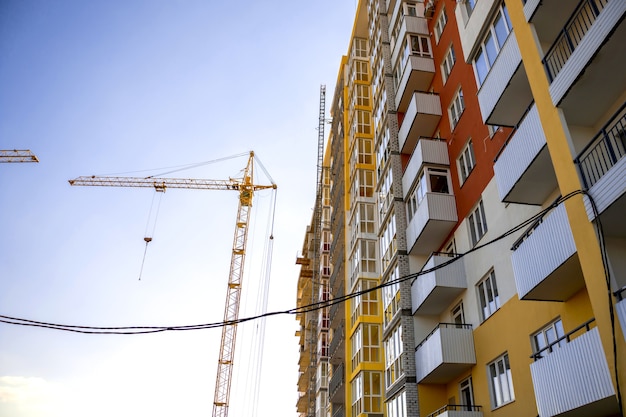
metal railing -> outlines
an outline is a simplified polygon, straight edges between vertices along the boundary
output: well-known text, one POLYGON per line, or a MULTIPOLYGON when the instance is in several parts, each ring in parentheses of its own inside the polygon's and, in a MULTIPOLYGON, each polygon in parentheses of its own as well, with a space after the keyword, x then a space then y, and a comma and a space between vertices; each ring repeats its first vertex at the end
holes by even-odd
POLYGON ((345 381, 345 375, 344 366, 345 365, 341 364, 333 370, 333 374, 330 380, 329 385, 329 391, 330 397, 333 397, 337 390, 343 386, 345 381))
POLYGON ((575 159, 580 171, 584 187, 588 190, 601 178, 622 158, 626 155, 626 102, 620 108, 575 159))
POLYGON ((551 353, 555 349, 555 345, 561 346, 561 342, 569 343, 574 337, 573 336, 584 328, 586 333, 594 326, 591 324, 595 322, 595 318, 593 318, 580 325, 565 335, 559 338, 551 343, 540 350, 534 353, 529 357, 536 361, 544 357, 543 353, 547 354, 551 353))
POLYGON ((458 323, 439 323, 415 348, 416 352, 438 329, 443 328, 447 328, 451 327, 461 329, 471 329, 474 327, 470 324, 458 323))
POLYGON ((449 411, 467 411, 482 412, 482 406, 466 405, 455 405, 450 404, 444 406, 432 413, 426 417, 435 417, 449 411))
POLYGON ((333 336, 330 343, 329 350, 329 356, 332 357, 334 356, 338 347, 342 345, 345 337, 344 329, 344 325, 342 322, 339 329, 334 331, 333 336))
POLYGON ((609 0, 581 0, 581 1, 562 29, 560 34, 547 52, 543 60, 544 66, 549 79, 550 83, 554 80, 573 52, 587 33, 599 14, 606 5, 609 0))
POLYGON ((344 417, 345 415, 344 407, 341 405, 340 405, 333 403, 332 410, 332 417, 344 417))

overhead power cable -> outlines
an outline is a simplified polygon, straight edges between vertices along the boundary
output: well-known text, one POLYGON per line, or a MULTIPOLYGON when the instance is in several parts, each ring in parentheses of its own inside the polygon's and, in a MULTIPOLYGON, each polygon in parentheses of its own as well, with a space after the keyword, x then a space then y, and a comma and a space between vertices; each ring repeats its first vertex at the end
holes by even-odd
POLYGON ((240 318, 236 320, 190 325, 158 326, 134 326, 112 327, 70 325, 38 321, 8 316, 0 315, 0 322, 10 324, 51 329, 65 331, 88 334, 115 334, 119 335, 156 333, 170 331, 182 331, 212 329, 278 315, 295 315, 314 311, 331 306, 379 289, 409 280, 413 281, 419 277, 445 267, 474 252, 497 242, 538 221, 563 202, 576 195, 584 194, 591 198, 585 191, 577 190, 559 198, 553 203, 533 216, 502 234, 491 240, 475 247, 470 250, 432 268, 387 281, 377 286, 343 295, 335 298, 281 311, 270 312, 250 317, 240 318))

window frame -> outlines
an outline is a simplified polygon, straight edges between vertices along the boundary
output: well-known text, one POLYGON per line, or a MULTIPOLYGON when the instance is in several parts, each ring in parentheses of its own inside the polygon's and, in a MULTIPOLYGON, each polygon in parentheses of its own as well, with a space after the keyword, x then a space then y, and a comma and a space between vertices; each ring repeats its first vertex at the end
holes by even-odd
POLYGON ((457 159, 457 164, 459 175, 460 185, 463 185, 467 179, 473 171, 476 163, 475 153, 472 140, 470 138, 463 149, 459 155, 457 159))
POLYGON ((496 279, 495 272, 493 269, 475 285, 478 295, 478 303, 480 310, 481 323, 485 321, 499 310, 501 306, 499 298, 499 294, 496 279))
POLYGON ((469 236, 470 238, 471 248, 475 247, 482 238, 488 231, 488 227, 485 213, 483 200, 481 199, 477 205, 473 208, 467 218, 469 236))
POLYGON ((445 168, 426 166, 417 174, 417 179, 414 183, 414 185, 409 193, 406 201, 407 221, 410 222, 418 210, 423 200, 428 193, 435 193, 439 194, 452 195, 452 188, 451 177, 449 169, 445 168), (432 176, 437 175, 444 176, 444 172, 446 177, 447 187, 447 192, 443 193, 444 192, 433 191, 431 180, 432 176))
POLYGON ((494 17, 490 22, 485 33, 482 37, 479 43, 478 48, 471 60, 475 75, 477 86, 480 88, 486 79, 494 64, 503 48, 506 41, 513 30, 505 3, 501 3, 498 7, 494 17), (506 33, 503 40, 499 38, 498 33, 502 26, 498 26, 501 22, 506 33), (478 67, 484 68, 484 76, 482 77, 478 67), (490 51, 495 54, 492 60, 490 57, 490 51))
POLYGON ((467 411, 472 411, 473 406, 475 405, 475 401, 473 391, 473 386, 472 377, 470 376, 459 382, 459 405, 467 407, 467 411), (467 398, 469 398, 469 404, 467 404, 463 401, 467 398), (464 392, 467 392, 468 395, 464 395, 464 392))
POLYGON ((465 107, 464 96, 463 92, 462 87, 459 87, 452 99, 450 104, 448 108, 448 112, 451 130, 453 132, 459 122, 461 117, 464 112, 465 107))
POLYGON ((491 362, 487 364, 487 376, 489 383, 491 403, 492 409, 495 409, 515 401, 514 389, 510 364, 508 353, 505 353, 500 356, 491 362), (504 398, 508 395, 508 399, 504 398))
POLYGON ((559 348, 563 346, 567 343, 566 339, 559 340, 565 336, 563 324, 561 318, 559 317, 549 323, 542 328, 531 335, 531 346, 534 354, 539 354, 537 358, 541 358, 545 354, 551 353, 555 348, 559 348), (549 332, 554 331, 554 340, 550 340, 549 332), (539 338, 542 338, 544 345, 540 347, 539 338), (558 339, 560 342, 555 343, 558 339))
POLYGON ((434 27, 434 32, 435 44, 438 44, 444 31, 448 21, 446 12, 445 5, 441 9, 439 14, 437 17, 434 27))
POLYGON ((452 42, 445 54, 441 64, 440 63, 442 77, 443 85, 445 85, 447 81, 456 62, 456 54, 454 50, 454 46, 452 42))

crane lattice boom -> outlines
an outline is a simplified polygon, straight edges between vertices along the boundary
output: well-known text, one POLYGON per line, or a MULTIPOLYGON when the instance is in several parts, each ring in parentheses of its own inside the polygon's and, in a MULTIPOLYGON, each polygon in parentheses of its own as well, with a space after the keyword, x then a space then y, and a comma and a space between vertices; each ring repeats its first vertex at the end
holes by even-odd
POLYGON ((225 308, 222 331, 215 390, 213 413, 213 417, 227 417, 229 402, 236 337, 236 333, 246 248, 246 244, 253 196, 255 191, 272 188, 277 189, 276 185, 257 185, 253 183, 253 163, 254 153, 251 151, 242 179, 214 180, 194 179, 161 178, 149 177, 143 178, 125 177, 81 176, 68 182, 73 186, 102 186, 125 187, 154 187, 156 191, 164 192, 168 188, 219 190, 234 190, 239 191, 239 204, 236 222, 225 308))
POLYGON ((6 163, 23 162, 39 162, 38 158, 29 150, 0 150, 0 162, 6 163))
POLYGON ((69 181, 70 184, 76 186, 96 186, 129 187, 154 188, 159 191, 163 191, 167 188, 192 189, 219 190, 239 190, 247 187, 254 191, 276 187, 273 185, 260 185, 246 184, 246 182, 239 179, 217 180, 203 179, 169 178, 147 177, 144 178, 134 177, 82 176, 69 181))

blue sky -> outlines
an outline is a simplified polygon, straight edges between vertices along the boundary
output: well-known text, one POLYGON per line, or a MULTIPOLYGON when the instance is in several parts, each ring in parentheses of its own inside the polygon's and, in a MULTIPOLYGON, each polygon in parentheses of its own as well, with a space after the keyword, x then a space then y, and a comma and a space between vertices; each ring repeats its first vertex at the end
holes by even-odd
MULTIPOLYGON (((0 149, 31 149, 41 161, 36 164, 0 164, 0 205, 2 216, 0 239, 0 315, 67 324, 95 326, 180 325, 216 322, 222 320, 237 204, 236 195, 221 191, 169 190, 162 198, 152 241, 148 247, 141 281, 139 277, 154 192, 148 189, 70 186, 67 181, 81 175, 146 175, 168 171, 168 167, 209 161, 254 150, 278 187, 268 311, 294 308, 298 268, 295 264, 312 211, 315 187, 319 86, 326 83, 330 104, 341 55, 346 52, 355 11, 355 0, 322 0, 314 2, 275 0, 236 4, 206 0, 79 0, 0 0, 0 149)), ((220 329, 148 335, 85 335, 0 323, 0 415, 13 417, 202 416, 211 415, 220 329)), ((268 318, 257 415, 295 416, 298 350, 294 315, 268 318)), ((257 193, 250 234, 241 317, 252 314, 271 202, 269 192, 257 193)), ((230 417, 250 416, 245 408, 250 336, 258 330, 259 322, 239 326, 235 374, 230 417)), ((173 174, 178 177, 220 179, 236 176, 246 162, 245 157, 173 174)), ((268 181, 257 168, 258 183, 268 181)))

